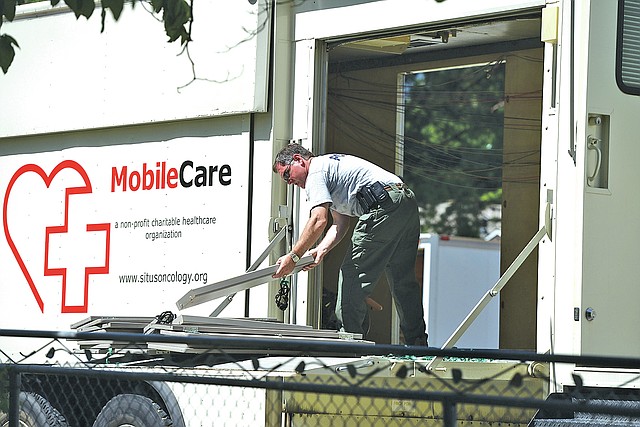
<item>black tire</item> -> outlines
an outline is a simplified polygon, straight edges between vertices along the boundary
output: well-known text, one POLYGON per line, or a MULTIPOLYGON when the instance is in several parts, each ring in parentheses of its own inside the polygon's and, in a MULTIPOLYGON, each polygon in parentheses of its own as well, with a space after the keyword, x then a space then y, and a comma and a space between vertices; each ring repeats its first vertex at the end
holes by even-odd
POLYGON ((144 396, 133 394, 121 394, 114 397, 106 403, 98 415, 92 427, 122 427, 126 426, 143 427, 149 427, 172 426, 173 424, 170 418, 160 406, 150 399, 144 396))
MULTIPOLYGON (((42 396, 35 393, 27 392, 20 392, 19 399, 19 425, 22 427, 67 427, 68 425, 65 418, 42 396)), ((6 413, 5 415, 0 416, 0 427, 9 427, 9 417, 6 413)))

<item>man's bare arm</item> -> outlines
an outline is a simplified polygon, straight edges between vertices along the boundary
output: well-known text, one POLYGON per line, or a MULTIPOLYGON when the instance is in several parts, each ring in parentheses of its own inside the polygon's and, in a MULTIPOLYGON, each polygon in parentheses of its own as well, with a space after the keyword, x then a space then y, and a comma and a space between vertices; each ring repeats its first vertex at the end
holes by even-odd
POLYGON ((326 235, 318 245, 318 246, 311 251, 312 254, 315 258, 315 262, 306 269, 309 269, 320 263, 326 254, 334 248, 342 239, 346 234, 349 229, 350 217, 339 213, 335 211, 331 211, 333 222, 327 231, 326 235))
MULTIPOLYGON (((324 203, 311 209, 310 216, 298 240, 293 247, 292 251, 299 256, 304 255, 307 251, 321 236, 329 222, 330 203, 324 203)), ((295 263, 288 253, 278 259, 277 263, 279 267, 272 277, 277 278, 283 277, 291 273, 295 267, 295 263)))
POLYGON ((298 240, 294 245, 292 249, 298 256, 301 256, 318 241, 324 231, 329 223, 330 207, 330 203, 324 203, 311 209, 310 216, 298 240))

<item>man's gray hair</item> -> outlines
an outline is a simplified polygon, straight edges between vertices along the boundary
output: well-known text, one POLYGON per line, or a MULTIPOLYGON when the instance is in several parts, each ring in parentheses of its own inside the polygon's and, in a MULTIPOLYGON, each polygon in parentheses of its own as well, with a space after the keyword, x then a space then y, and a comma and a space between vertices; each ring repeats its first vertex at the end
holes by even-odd
POLYGON ((305 159, 309 159, 315 155, 310 151, 305 148, 300 144, 296 143, 291 143, 285 147, 276 154, 272 168, 273 172, 277 173, 277 165, 285 166, 291 164, 293 161, 293 157, 296 153, 305 159))

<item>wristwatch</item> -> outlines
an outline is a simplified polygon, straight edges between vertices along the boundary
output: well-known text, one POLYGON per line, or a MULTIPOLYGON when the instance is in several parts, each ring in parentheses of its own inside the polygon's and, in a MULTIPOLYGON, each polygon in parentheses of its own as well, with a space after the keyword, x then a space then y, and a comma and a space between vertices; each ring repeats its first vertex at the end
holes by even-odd
POLYGON ((289 253, 289 255, 296 264, 300 259, 300 257, 293 251, 289 253))

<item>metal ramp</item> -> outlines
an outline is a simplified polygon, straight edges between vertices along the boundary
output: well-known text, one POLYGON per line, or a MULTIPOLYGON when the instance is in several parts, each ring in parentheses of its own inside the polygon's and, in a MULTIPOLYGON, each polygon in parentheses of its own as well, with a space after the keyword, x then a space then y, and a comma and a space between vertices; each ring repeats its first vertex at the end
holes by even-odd
MULTIPOLYGON (((150 335, 157 334, 180 337, 197 336, 222 337, 240 337, 249 339, 256 337, 276 338, 281 341, 316 340, 323 342, 336 340, 341 341, 346 340, 365 344, 374 342, 364 341, 361 334, 344 333, 333 330, 325 330, 315 329, 309 326, 287 324, 271 319, 223 318, 178 315, 169 323, 157 322, 155 317, 90 317, 71 325, 77 332, 96 332, 94 340, 79 340, 80 349, 103 354, 115 351, 152 355, 170 352, 185 354, 219 353, 224 352, 233 353, 248 352, 241 346, 219 348, 181 343, 153 342, 152 338, 133 343, 129 341, 103 340, 99 338, 99 332, 118 332, 130 334, 143 334, 150 335)), ((251 348, 251 353, 256 355, 267 354, 274 355, 274 349, 255 350, 251 348)), ((285 350, 280 354, 287 354, 285 350)))

